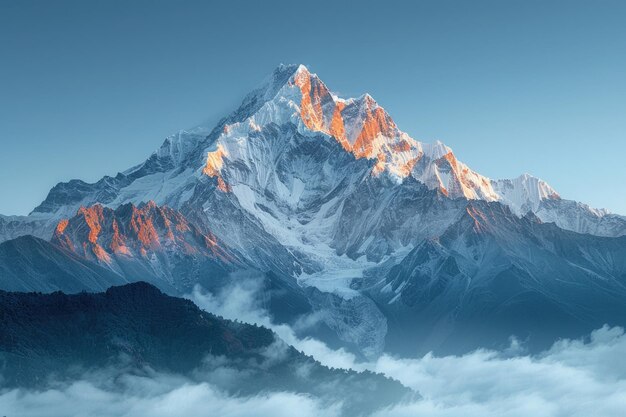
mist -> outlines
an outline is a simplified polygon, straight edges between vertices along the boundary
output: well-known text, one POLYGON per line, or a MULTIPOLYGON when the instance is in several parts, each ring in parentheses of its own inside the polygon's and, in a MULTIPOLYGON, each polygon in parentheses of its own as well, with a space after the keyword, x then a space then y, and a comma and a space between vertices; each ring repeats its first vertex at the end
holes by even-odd
POLYGON ((155 374, 148 378, 131 375, 123 375, 116 383, 116 387, 110 386, 105 379, 98 379, 91 375, 87 375, 83 379, 58 388, 41 391, 30 391, 18 389, 3 392, 0 396, 0 414, 10 417, 14 416, 25 417, 84 417, 88 416, 101 417, 139 417, 152 416, 156 417, 203 416, 212 417, 293 416, 293 410, 298 409, 298 414, 305 417, 323 415, 338 416, 339 406, 322 404, 317 400, 304 395, 278 392, 272 392, 250 397, 238 397, 227 395, 214 385, 206 382, 197 383, 178 377, 160 374, 155 374))
POLYGON ((422 400, 379 411, 377 416, 542 416, 616 416, 626 410, 626 339, 623 328, 603 326, 581 340, 559 340, 548 350, 536 355, 524 354, 523 344, 512 338, 510 347, 503 351, 479 350, 460 356, 438 356, 428 354, 417 360, 384 355, 372 362, 358 361, 355 355, 343 349, 335 350, 318 340, 310 338, 297 338, 295 329, 283 324, 274 324, 269 314, 255 302, 259 284, 252 279, 233 284, 216 294, 210 294, 197 287, 189 297, 200 307, 228 318, 238 318, 269 327, 288 343, 327 366, 380 372, 419 392, 423 396, 422 400))
MULTIPOLYGON (((384 355, 373 361, 360 361, 351 353, 343 349, 333 349, 321 341, 311 338, 299 338, 298 331, 317 322, 315 315, 303 318, 292 327, 284 324, 275 324, 268 312, 257 304, 260 283, 252 277, 240 277, 229 286, 214 295, 197 286, 188 297, 200 307, 223 317, 259 324, 273 329, 281 339, 330 367, 379 372, 399 381, 422 395, 422 399, 404 402, 381 410, 373 411, 372 416, 468 416, 543 417, 590 416, 611 417, 622 414, 626 407, 626 337, 623 328, 605 326, 578 340, 560 340, 549 349, 537 355, 524 354, 523 346, 513 339, 510 348, 503 351, 479 350, 458 356, 437 356, 430 354, 414 359, 384 355)), ((87 372, 79 379, 69 383, 57 383, 44 390, 15 389, 0 391, 0 415, 32 417, 77 416, 127 417, 152 416, 293 416, 296 411, 298 416, 349 416, 343 412, 341 403, 325 398, 287 392, 264 392, 250 397, 237 394, 238 383, 246 380, 246 376, 222 358, 209 356, 192 377, 164 374, 147 369, 141 374, 120 372, 117 368, 87 372)), ((279 360, 285 344, 279 340, 263 353, 266 361, 279 360)))

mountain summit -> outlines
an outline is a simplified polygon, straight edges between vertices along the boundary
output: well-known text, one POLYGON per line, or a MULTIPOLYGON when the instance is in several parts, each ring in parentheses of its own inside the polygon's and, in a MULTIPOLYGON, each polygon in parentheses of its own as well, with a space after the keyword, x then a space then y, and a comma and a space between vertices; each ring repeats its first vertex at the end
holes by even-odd
POLYGON ((29 217, 0 218, 1 241, 28 233, 49 240, 69 254, 87 259, 127 280, 146 279, 168 291, 186 291, 198 283, 212 287, 229 280, 229 274, 244 269, 258 272, 271 281, 266 294, 271 299, 278 291, 292 311, 321 311, 323 325, 342 342, 371 357, 411 339, 410 352, 458 345, 469 348, 485 345, 479 340, 457 343, 469 330, 484 335, 490 346, 508 340, 507 329, 514 328, 522 335, 532 334, 538 321, 525 321, 520 315, 528 309, 541 308, 549 314, 562 314, 571 326, 566 334, 552 328, 548 334, 571 336, 616 315, 599 314, 588 317, 575 310, 583 306, 593 312, 600 299, 606 301, 605 311, 617 312, 626 301, 623 289, 626 275, 626 218, 564 199, 544 181, 527 174, 514 179, 492 180, 470 169, 442 142, 422 143, 401 130, 384 108, 367 93, 357 98, 340 98, 304 65, 280 65, 262 85, 245 97, 240 107, 211 128, 202 125, 171 135, 146 161, 123 172, 91 184, 78 180, 57 184, 29 217), (508 325, 490 327, 494 332, 483 332, 480 326, 497 317, 508 325))
MULTIPOLYGON (((218 178, 224 190, 226 186, 218 174, 224 155, 233 159, 241 155, 240 138, 271 124, 283 125, 287 122, 293 123, 298 133, 309 136, 320 133, 333 138, 342 148, 356 159, 366 159, 372 162, 371 175, 387 174, 399 182, 409 176, 414 176, 430 188, 437 189, 449 197, 478 198, 493 201, 499 199, 488 179, 474 172, 457 160, 450 149, 439 142, 432 145, 422 144, 400 130, 391 117, 368 93, 357 98, 343 99, 333 94, 318 76, 301 64, 280 88, 278 83, 273 81, 263 94, 264 102, 253 114, 243 121, 224 125, 223 134, 218 138, 216 149, 208 154, 205 174, 218 178)), ((294 67, 279 67, 272 80, 284 80, 285 68, 294 69, 294 67)), ((260 103, 260 99, 253 102, 260 103)))
POLYGON ((564 204, 553 202, 559 200, 558 193, 542 180, 526 175, 514 180, 492 180, 474 171, 458 160, 450 148, 439 142, 429 144, 416 141, 398 127, 388 113, 368 93, 356 98, 343 99, 334 94, 318 76, 302 65, 280 65, 265 82, 246 97, 238 109, 223 119, 212 129, 201 126, 169 136, 160 148, 143 163, 113 177, 105 177, 93 185, 77 180, 58 184, 30 216, 11 226, 0 227, 4 239, 16 236, 29 229, 24 225, 36 221, 43 227, 39 235, 44 238, 52 234, 57 219, 73 215, 79 207, 99 203, 115 207, 126 202, 138 204, 151 200, 178 208, 203 173, 215 179, 222 191, 230 189, 221 173, 223 159, 245 163, 246 150, 250 145, 246 138, 273 126, 291 125, 297 133, 306 136, 322 135, 332 138, 356 160, 365 159, 371 166, 371 175, 387 175, 398 184, 409 176, 448 197, 499 201, 509 206, 520 216, 531 210, 545 220, 554 221, 561 227, 575 231, 610 236, 626 234, 624 218, 582 206, 571 206, 567 216, 552 215, 564 204), (582 224, 571 219, 586 218, 582 224), (598 228, 592 223, 605 223, 598 228), (609 215, 609 221, 602 220, 609 215))

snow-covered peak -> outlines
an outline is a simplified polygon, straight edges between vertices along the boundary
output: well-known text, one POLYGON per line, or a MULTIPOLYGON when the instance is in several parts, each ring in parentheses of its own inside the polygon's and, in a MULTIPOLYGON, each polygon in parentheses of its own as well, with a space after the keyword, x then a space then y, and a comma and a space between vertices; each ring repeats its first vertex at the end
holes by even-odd
MULTIPOLYGON (((310 73, 310 72, 306 66, 302 64, 298 64, 296 68, 296 71, 292 74, 296 75, 302 73, 310 73)), ((289 66, 286 67, 293 67, 293 65, 289 66)), ((284 65, 283 66, 284 68, 284 65)))
MULTIPOLYGON (((381 105, 369 93, 353 98, 341 98, 304 65, 279 65, 260 87, 248 94, 237 109, 214 126, 205 125, 179 132, 167 138, 161 147, 143 163, 113 177, 106 177, 92 185, 78 180, 60 184, 51 190, 50 195, 35 211, 56 219, 73 214, 80 205, 89 205, 99 202, 111 208, 130 202, 137 204, 150 200, 178 208, 197 196, 197 186, 213 183, 220 199, 236 198, 247 210, 263 206, 264 213, 283 211, 289 219, 295 210, 311 207, 318 207, 332 195, 338 208, 342 204, 337 191, 342 188, 347 195, 366 178, 380 178, 372 181, 392 192, 406 184, 410 186, 412 178, 448 197, 502 202, 510 206, 513 212, 520 215, 533 210, 544 222, 551 219, 548 209, 555 211, 560 201, 557 193, 546 183, 529 175, 510 180, 492 180, 476 172, 458 159, 450 147, 441 142, 422 143, 401 130, 381 105)), ((591 230, 572 223, 572 230, 591 230)), ((590 222, 596 221, 604 213, 598 212, 590 222)), ((310 222, 313 215, 309 215, 301 221, 310 222)), ((329 236, 331 227, 325 223, 329 236)), ((257 217, 265 214, 253 213, 257 217)))
MULTIPOLYGON (((473 171, 463 163, 457 161, 450 148, 438 141, 432 144, 424 144, 415 140, 399 129, 389 114, 367 93, 355 98, 344 99, 333 93, 319 77, 303 65, 281 65, 274 72, 269 82, 246 99, 241 107, 247 111, 252 110, 246 118, 225 125, 221 136, 206 149, 206 164, 214 164, 216 156, 228 155, 229 159, 236 160, 244 154, 243 149, 247 137, 254 131, 259 132, 270 124, 282 126, 289 122, 297 127, 299 132, 307 136, 325 134, 337 141, 346 152, 350 153, 357 159, 367 159, 372 161, 372 175, 377 176, 383 174, 389 175, 399 183, 408 176, 412 176, 433 189, 438 189, 450 197, 478 198, 493 201, 499 199, 491 187, 490 180, 473 171)), ((222 190, 228 187, 217 170, 204 168, 204 172, 219 179, 222 190)), ((254 155, 246 155, 244 159, 254 158, 254 155)))
POLYGON ((560 199, 559 194, 548 184, 544 181, 527 173, 525 173, 514 179, 509 179, 493 180, 492 185, 494 189, 498 194, 502 203, 507 204, 517 215, 523 215, 530 211, 536 212, 543 200, 556 200, 560 199))
POLYGON ((433 143, 423 143, 422 146, 425 155, 433 159, 437 159, 441 158, 450 153, 452 153, 452 149, 441 142, 441 141, 437 140, 433 143))

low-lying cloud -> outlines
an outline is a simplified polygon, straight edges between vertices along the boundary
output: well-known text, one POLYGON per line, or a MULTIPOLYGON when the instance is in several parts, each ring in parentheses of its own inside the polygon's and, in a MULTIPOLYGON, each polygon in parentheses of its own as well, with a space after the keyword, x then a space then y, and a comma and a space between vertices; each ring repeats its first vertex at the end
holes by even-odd
POLYGON ((296 409, 299 416, 339 416, 339 406, 323 405, 316 399, 303 395, 279 392, 241 398, 227 395, 214 386, 206 382, 196 383, 176 377, 163 375, 154 375, 149 378, 128 375, 124 375, 120 385, 115 388, 106 385, 100 380, 84 379, 59 388, 42 391, 31 391, 16 389, 0 393, 0 415, 11 417, 143 417, 178 417, 182 416, 207 417, 256 417, 261 416, 292 417, 296 409))
MULTIPOLYGON (((463 355, 438 357, 430 354, 418 359, 400 358, 384 355, 375 361, 361 362, 349 351, 332 349, 322 342, 311 338, 300 338, 291 326, 274 324, 269 314, 257 304, 258 281, 243 278, 217 294, 210 294, 198 288, 188 297, 202 308, 227 318, 259 324, 272 328, 283 340, 328 366, 380 372, 419 392, 424 399, 396 405, 376 412, 372 416, 485 417, 562 417, 581 416, 612 417, 622 415, 626 408, 626 336, 621 328, 604 327, 593 332, 586 339, 558 341, 549 350, 537 355, 512 354, 515 348, 503 352, 480 350, 463 355)), ((96 416, 100 417, 179 416, 341 416, 341 405, 306 395, 284 392, 271 392, 241 398, 227 393, 223 388, 236 384, 238 377, 235 370, 216 362, 202 379, 191 379, 172 375, 154 374, 141 376, 109 374, 105 371, 88 375, 78 381, 43 391, 16 389, 0 392, 0 415, 10 417, 96 416)), ((273 350, 268 348, 267 359, 280 354, 280 344, 273 350)), ((315 316, 303 320, 299 325, 305 326, 315 322, 315 316)))
POLYGON ((415 360, 401 359, 384 356, 371 365, 373 369, 394 377, 406 385, 419 390, 424 397, 424 401, 397 406, 376 415, 384 416, 534 416, 567 417, 576 416, 621 416, 626 408, 626 365, 623 360, 626 354, 626 338, 623 329, 604 327, 593 332, 588 340, 566 340, 558 342, 549 350, 540 355, 507 357, 498 352, 488 351, 477 351, 461 356, 437 357, 430 355, 415 360))
POLYGON ((479 350, 464 355, 439 357, 430 354, 418 359, 397 358, 385 354, 373 362, 360 362, 349 351, 331 349, 321 341, 309 338, 298 338, 290 326, 273 324, 268 313, 256 304, 255 283, 237 283, 217 295, 205 294, 198 287, 190 297, 201 307, 229 318, 246 317, 249 321, 272 328, 284 340, 328 366, 380 372, 419 392, 424 398, 413 403, 403 404, 378 412, 375 416, 516 416, 558 417, 573 416, 614 416, 623 414, 626 407, 626 338, 623 328, 606 326, 593 332, 587 339, 558 341, 549 350, 537 355, 511 355, 518 350, 517 341, 512 341, 512 347, 505 352, 479 350))
POLYGON ((268 311, 260 306, 258 293, 262 288, 263 282, 254 274, 239 273, 232 279, 230 284, 215 294, 208 292, 197 285, 192 293, 188 296, 196 305, 205 310, 221 316, 225 318, 263 326, 272 329, 282 340, 308 355, 312 356, 322 364, 333 368, 359 369, 355 355, 343 349, 331 349, 325 343, 313 338, 299 338, 295 330, 315 325, 319 319, 316 313, 300 318, 294 325, 295 329, 288 325, 274 323, 268 311))

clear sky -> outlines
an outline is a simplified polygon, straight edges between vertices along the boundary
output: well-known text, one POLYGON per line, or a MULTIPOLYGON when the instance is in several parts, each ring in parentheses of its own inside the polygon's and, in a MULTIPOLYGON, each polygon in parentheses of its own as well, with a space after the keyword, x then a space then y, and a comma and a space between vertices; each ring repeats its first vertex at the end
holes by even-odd
POLYGON ((168 134, 206 120, 217 120, 231 109, 279 63, 304 63, 341 96, 356 96, 368 91, 390 113, 400 128, 418 140, 431 141, 438 139, 452 147, 458 157, 479 172, 493 178, 513 177, 527 171, 548 181, 564 196, 626 215, 626 1, 441 0, 396 2, 390 1, 221 1, 57 1, 0 0, 0 214, 25 214, 36 206, 56 182, 77 178, 93 182, 105 174, 114 174, 144 160, 168 134))

